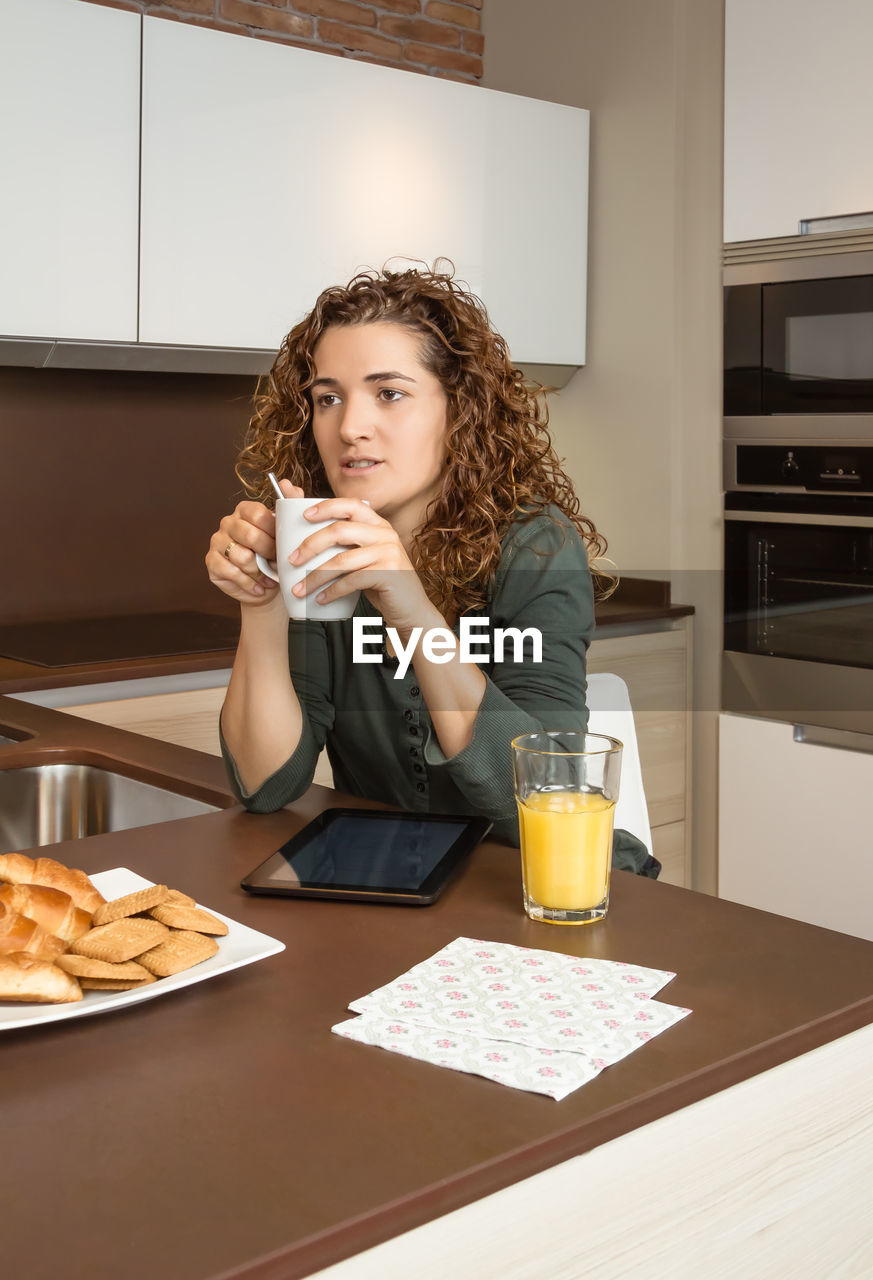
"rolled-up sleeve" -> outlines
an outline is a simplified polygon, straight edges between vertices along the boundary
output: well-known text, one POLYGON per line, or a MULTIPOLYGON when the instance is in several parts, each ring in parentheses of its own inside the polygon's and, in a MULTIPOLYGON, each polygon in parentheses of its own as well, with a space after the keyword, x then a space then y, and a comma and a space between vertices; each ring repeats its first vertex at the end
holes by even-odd
POLYGON ((515 529, 504 551, 489 607, 491 660, 483 669, 487 683, 469 744, 454 756, 446 758, 432 729, 425 745, 425 760, 430 770, 446 772, 474 809, 491 817, 497 834, 517 842, 518 834, 510 744, 517 735, 545 730, 585 730, 587 725, 586 690, 586 655, 594 627, 593 589, 585 544, 567 519, 541 516, 515 529), (513 641, 513 630, 519 634, 535 628, 541 638, 541 653, 535 656, 533 636, 528 635, 520 647, 518 635, 513 641), (499 631, 506 632, 502 659, 496 646, 499 631))
POLYGON ((236 764, 220 732, 220 744, 232 789, 240 802, 251 812, 261 813, 272 812, 299 798, 311 784, 319 755, 334 721, 334 708, 331 699, 330 660, 324 626, 319 623, 294 621, 289 626, 289 661, 292 680, 303 712, 303 724, 299 743, 288 759, 253 792, 246 792, 236 764))

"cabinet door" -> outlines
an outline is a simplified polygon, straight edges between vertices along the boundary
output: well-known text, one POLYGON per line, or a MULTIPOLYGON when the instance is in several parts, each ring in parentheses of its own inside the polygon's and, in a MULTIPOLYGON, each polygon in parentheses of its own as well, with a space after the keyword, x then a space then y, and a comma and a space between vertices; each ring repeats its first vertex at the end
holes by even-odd
POLYGON ((873 47, 873 9, 868 0, 831 0, 827 5, 784 0, 725 0, 724 240, 734 241, 798 235, 800 220, 862 213, 873 209, 873 167, 869 162, 873 116, 873 80, 870 73, 870 52, 873 47))
POLYGON ((136 14, 71 0, 32 0, 0 6, 0 160, 7 190, 0 211, 0 235, 3 245, 3 282, 0 291, 0 333, 8 335, 129 341, 137 338, 137 285, 140 16, 136 14))
POLYGON ((589 650, 587 666, 589 673, 610 672, 620 676, 628 686, 633 714, 652 836, 652 852, 663 863, 662 881, 683 886, 691 883, 690 737, 691 733, 691 711, 690 620, 685 620, 672 630, 595 639, 589 650))
POLYGON ((327 285, 344 282, 360 267, 381 267, 390 257, 430 262, 442 255, 454 261, 457 275, 485 298, 517 361, 579 364, 584 358, 585 245, 587 196, 587 113, 430 77, 157 19, 144 19, 141 337, 144 341, 274 349, 327 285), (523 177, 531 165, 543 177, 531 198, 523 177))
POLYGON ((590 673, 611 672, 621 677, 628 686, 636 731, 651 827, 679 822, 686 818, 687 782, 687 741, 689 729, 689 673, 685 629, 595 640, 590 647, 587 666, 590 673))
POLYGON ((793 741, 793 725, 724 713, 719 717, 719 896, 838 931, 873 939, 873 857, 870 840, 873 829, 873 755, 793 741))
POLYGON ((218 724, 227 687, 210 688, 111 700, 63 707, 64 713, 215 755, 220 755, 218 724))

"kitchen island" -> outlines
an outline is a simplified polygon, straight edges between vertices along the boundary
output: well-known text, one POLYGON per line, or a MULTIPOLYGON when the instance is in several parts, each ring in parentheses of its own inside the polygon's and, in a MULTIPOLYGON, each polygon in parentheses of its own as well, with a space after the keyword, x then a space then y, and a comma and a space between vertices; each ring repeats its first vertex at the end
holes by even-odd
MULTIPOLYGON (((743 1249, 743 1275, 869 1275, 867 1215, 871 1170, 869 1075, 873 1022, 873 944, 619 872, 607 921, 589 929, 561 930, 531 923, 521 912, 518 852, 486 841, 438 903, 426 910, 247 897, 238 881, 301 825, 340 797, 314 786, 300 802, 274 815, 252 816, 233 806, 212 814, 58 845, 51 853, 91 872, 121 866, 189 892, 203 904, 286 943, 282 954, 129 1009, 3 1034, 0 1043, 4 1273, 25 1278, 204 1280, 224 1276, 290 1280, 328 1267, 332 1276, 484 1276, 737 1274, 735 1249, 743 1249), (461 935, 675 970, 661 997, 693 1014, 559 1103, 332 1036, 350 1001, 395 977, 461 935), (700 1205, 670 1198, 670 1168, 694 1184, 700 1205), (720 1200, 725 1176, 733 1178, 733 1199, 720 1200), (619 1260, 631 1249, 642 1251, 627 1271, 619 1260), (755 1270, 761 1246, 771 1267, 755 1270)), ((124 769, 137 771, 135 736, 95 725, 91 759, 125 752, 124 769)), ((45 715, 30 751, 67 717, 14 703, 12 715, 45 715)), ((0 766, 27 756, 25 743, 0 748, 0 766)), ((199 783, 202 796, 211 791, 208 760, 199 783)), ((154 780, 156 758, 141 767, 154 780)))

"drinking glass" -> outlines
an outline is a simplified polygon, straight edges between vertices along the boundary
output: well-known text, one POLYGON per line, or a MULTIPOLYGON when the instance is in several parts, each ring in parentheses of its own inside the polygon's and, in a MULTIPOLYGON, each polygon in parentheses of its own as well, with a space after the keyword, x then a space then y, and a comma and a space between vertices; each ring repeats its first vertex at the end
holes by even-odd
POLYGON ((525 912, 533 920, 556 924, 587 924, 604 919, 608 909, 614 811, 619 792, 622 742, 605 735, 573 732, 542 732, 520 736, 512 742, 516 800, 518 804, 525 912))

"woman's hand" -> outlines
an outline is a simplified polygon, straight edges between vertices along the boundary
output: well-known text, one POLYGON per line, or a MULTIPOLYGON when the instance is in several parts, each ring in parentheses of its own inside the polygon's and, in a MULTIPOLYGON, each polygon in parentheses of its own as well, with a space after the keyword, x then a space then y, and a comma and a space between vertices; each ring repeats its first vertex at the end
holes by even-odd
POLYGON ((344 548, 322 565, 311 571, 294 589, 294 594, 302 597, 314 595, 321 604, 361 590, 387 624, 395 628, 404 640, 415 626, 445 625, 441 615, 429 599, 395 529, 365 503, 355 499, 329 498, 306 510, 305 519, 315 522, 333 520, 331 524, 308 535, 291 557, 292 564, 303 566, 316 555, 333 546, 344 548))
MULTIPOLYGON (((256 551, 268 560, 274 560, 276 555, 274 513, 262 503, 247 500, 238 504, 233 513, 222 518, 218 530, 212 535, 205 561, 210 581, 226 594, 243 605, 258 606, 274 603, 279 596, 278 584, 260 572, 255 557, 256 551)), ((282 479, 280 483, 284 497, 291 498, 304 497, 303 490, 282 479)))

